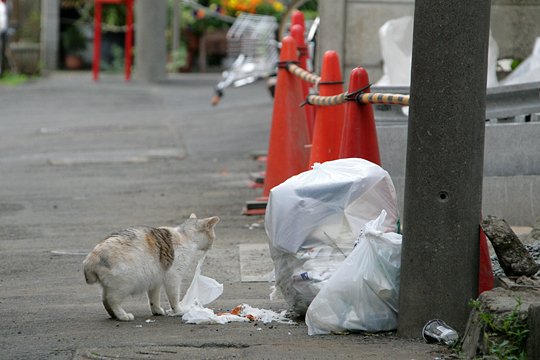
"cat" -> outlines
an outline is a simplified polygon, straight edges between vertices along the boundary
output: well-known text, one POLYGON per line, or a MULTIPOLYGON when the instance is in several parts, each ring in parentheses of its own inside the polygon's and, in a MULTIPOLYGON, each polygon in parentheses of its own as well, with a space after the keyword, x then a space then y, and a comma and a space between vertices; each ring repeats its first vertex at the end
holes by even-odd
POLYGON ((165 311, 160 305, 160 289, 164 286, 171 309, 169 315, 181 315, 179 299, 182 285, 188 275, 190 267, 195 261, 199 251, 206 251, 210 249, 216 237, 213 227, 221 220, 216 216, 197 220, 196 214, 192 214, 182 225, 175 227, 158 227, 136 226, 112 234, 96 245, 83 262, 85 279, 88 284, 100 283, 102 287, 102 302, 110 317, 123 321, 135 320, 133 314, 126 312, 121 306, 122 301, 128 296, 146 292, 148 297, 152 315, 165 315, 165 311))

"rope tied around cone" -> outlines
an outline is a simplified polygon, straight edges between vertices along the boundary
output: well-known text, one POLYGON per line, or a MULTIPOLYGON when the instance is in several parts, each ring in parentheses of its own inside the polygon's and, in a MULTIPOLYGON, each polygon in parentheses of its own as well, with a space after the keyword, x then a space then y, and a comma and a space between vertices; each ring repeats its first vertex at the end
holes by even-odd
MULTIPOLYGON (((372 85, 370 84, 363 88, 351 93, 342 93, 337 95, 331 96, 308 95, 302 106, 306 104, 321 106, 330 106, 339 105, 349 101, 354 101, 360 104, 380 104, 409 106, 409 95, 385 93, 365 93, 364 91, 372 85)), ((286 69, 292 74, 298 77, 304 81, 309 82, 317 86, 322 83, 320 76, 309 72, 303 69, 294 62, 286 62, 284 68, 286 69)))
POLYGON ((359 104, 380 104, 409 106, 409 96, 401 94, 373 93, 364 93, 363 90, 350 93, 344 93, 332 96, 308 95, 304 104, 323 106, 330 106, 339 105, 349 101, 354 101, 359 104))
POLYGON ((314 84, 317 86, 321 80, 320 76, 317 75, 309 72, 303 69, 299 66, 298 67, 297 62, 285 62, 284 67, 286 69, 291 73, 304 81, 314 84))

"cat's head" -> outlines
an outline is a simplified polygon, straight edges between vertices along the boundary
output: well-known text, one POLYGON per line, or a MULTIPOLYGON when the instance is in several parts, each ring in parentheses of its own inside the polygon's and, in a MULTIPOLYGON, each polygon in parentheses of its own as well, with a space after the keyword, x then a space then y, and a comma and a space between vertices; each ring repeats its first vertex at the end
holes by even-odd
POLYGON ((216 237, 214 230, 215 225, 220 221, 219 217, 215 216, 207 218, 198 219, 195 214, 191 214, 190 218, 182 225, 182 229, 191 241, 196 247, 199 250, 205 251, 211 248, 212 244, 216 237))

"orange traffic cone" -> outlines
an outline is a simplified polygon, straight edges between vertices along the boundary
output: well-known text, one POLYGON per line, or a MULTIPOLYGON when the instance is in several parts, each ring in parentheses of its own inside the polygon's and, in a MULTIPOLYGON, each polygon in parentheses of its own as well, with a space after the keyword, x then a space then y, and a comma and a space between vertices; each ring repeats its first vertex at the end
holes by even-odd
MULTIPOLYGON (((310 160, 310 167, 317 162, 321 163, 326 161, 338 159, 339 155, 344 116, 344 106, 342 104, 331 106, 319 106, 316 110, 315 122, 310 160)), ((323 56, 321 71, 321 79, 319 83, 319 96, 331 96, 343 93, 343 84, 339 57, 335 51, 326 51, 323 56)))
MULTIPOLYGON (((268 196, 273 187, 280 184, 292 176, 306 170, 309 158, 309 151, 307 147, 309 141, 305 111, 299 106, 304 100, 300 79, 291 73, 285 68, 280 68, 278 72, 269 145, 264 189, 263 196, 268 196)), ((285 63, 290 61, 297 62, 297 43, 291 36, 286 36, 282 41, 282 46, 280 54, 280 63, 285 63)))
POLYGON ((306 170, 309 159, 309 150, 307 146, 309 141, 305 111, 299 106, 304 100, 301 84, 301 80, 287 70, 284 65, 288 62, 298 62, 296 41, 290 36, 283 37, 280 55, 280 65, 278 72, 275 93, 266 169, 264 181, 263 196, 255 201, 247 202, 244 211, 244 215, 264 214, 266 203, 271 189, 289 178, 306 170))
POLYGON ((494 276, 489 251, 487 238, 481 227, 480 229, 480 244, 479 267, 479 294, 483 293, 482 292, 491 290, 494 286, 494 276))
MULTIPOLYGON (((372 162, 380 166, 381 164, 376 128, 373 110, 371 104, 360 104, 354 101, 350 101, 345 104, 345 115, 340 152, 340 158, 348 158, 353 157, 362 158, 372 162)), ((354 68, 350 74, 348 94, 351 94, 364 88, 363 92, 370 92, 368 75, 365 69, 361 67, 354 68)))
POLYGON ((298 24, 305 28, 305 18, 303 12, 299 10, 294 10, 291 16, 291 27, 298 24))
MULTIPOLYGON (((296 40, 299 57, 299 65, 302 69, 307 70, 307 62, 309 55, 305 42, 304 33, 304 25, 295 24, 291 26, 290 32, 292 37, 296 40)), ((304 108, 306 112, 308 131, 311 140, 311 138, 313 131, 315 119, 315 107, 311 106, 305 106, 304 108)), ((307 98, 311 84, 306 81, 302 81, 303 97, 307 98)), ((302 22, 303 20, 303 14, 302 16, 302 22)), ((302 14, 301 12, 298 13, 302 14)))
POLYGON ((290 30, 291 36, 295 39, 297 43, 297 47, 299 51, 299 66, 307 71, 307 61, 309 57, 309 54, 307 46, 305 42, 305 22, 304 15, 300 10, 295 10, 291 16, 291 26, 290 30), (300 26, 301 30, 299 28, 300 26))

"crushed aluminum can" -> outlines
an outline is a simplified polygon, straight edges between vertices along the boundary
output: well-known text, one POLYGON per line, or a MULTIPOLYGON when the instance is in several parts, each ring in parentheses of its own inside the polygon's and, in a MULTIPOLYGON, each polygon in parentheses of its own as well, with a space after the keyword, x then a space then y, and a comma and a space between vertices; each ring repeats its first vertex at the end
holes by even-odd
POLYGON ((443 321, 438 319, 434 319, 427 322, 422 331, 423 337, 428 343, 441 342, 449 346, 454 345, 457 341, 459 337, 457 331, 448 325, 443 321))

